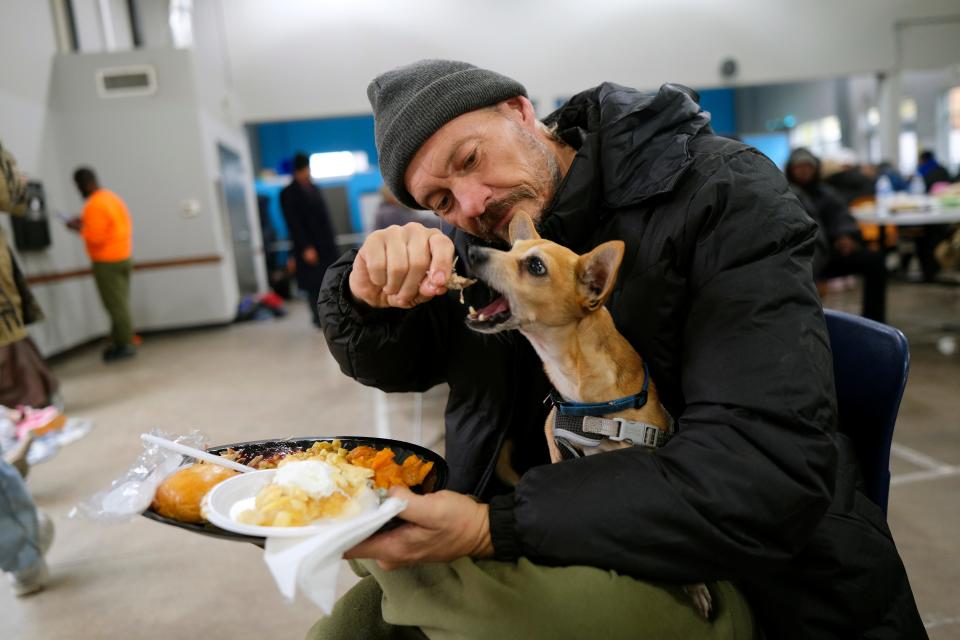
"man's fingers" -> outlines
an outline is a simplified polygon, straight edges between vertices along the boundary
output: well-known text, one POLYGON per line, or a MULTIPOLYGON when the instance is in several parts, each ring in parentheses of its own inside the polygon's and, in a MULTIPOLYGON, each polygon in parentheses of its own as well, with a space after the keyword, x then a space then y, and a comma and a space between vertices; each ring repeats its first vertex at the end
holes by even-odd
POLYGON ((378 288, 382 288, 386 282, 386 248, 384 243, 380 242, 369 242, 363 246, 358 256, 358 260, 361 257, 366 268, 366 279, 373 285, 378 288))
POLYGON ((444 285, 452 272, 453 266, 453 258, 455 250, 453 243, 448 237, 438 231, 434 231, 429 237, 429 244, 431 256, 431 261, 429 269, 432 284, 439 287, 444 285))
POLYGON ((386 246, 386 282, 383 288, 384 293, 388 295, 394 295, 398 293, 408 272, 409 266, 408 246, 405 240, 401 237, 394 236, 389 239, 386 246))
POLYGON ((417 524, 424 528, 431 529, 436 527, 438 518, 442 516, 437 500, 442 492, 425 496, 416 494, 404 487, 397 486, 390 489, 390 496, 407 501, 407 508, 397 516, 409 522, 417 524))
POLYGON ((411 223, 403 227, 395 226, 372 233, 358 253, 350 283, 351 291, 365 302, 374 306, 389 306, 410 308, 446 292, 445 284, 452 270, 454 246, 451 240, 435 229, 428 229, 417 223, 411 223))
POLYGON ((401 565, 415 562, 418 558, 416 554, 420 546, 416 538, 418 528, 414 525, 401 525, 400 527, 384 533, 378 534, 359 543, 344 554, 344 559, 361 559, 374 558, 379 561, 401 565))
POLYGON ((408 270, 405 278, 397 294, 398 298, 402 304, 411 304, 417 296, 420 284, 423 280, 427 272, 427 268, 430 260, 429 255, 423 252, 411 251, 409 255, 408 270))

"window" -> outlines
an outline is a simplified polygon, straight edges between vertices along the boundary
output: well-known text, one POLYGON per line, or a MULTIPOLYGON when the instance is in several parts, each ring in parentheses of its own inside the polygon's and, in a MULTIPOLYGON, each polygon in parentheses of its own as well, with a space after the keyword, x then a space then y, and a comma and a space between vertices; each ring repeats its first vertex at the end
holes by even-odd
POLYGON ((310 155, 309 160, 310 174, 313 179, 319 179, 350 176, 356 173, 363 173, 369 171, 369 161, 367 153, 362 151, 340 151, 334 152, 314 153, 310 155))
POLYGON ((836 115, 801 123, 791 130, 790 135, 791 148, 806 147, 815 155, 822 157, 837 151, 841 148, 841 128, 839 119, 836 115))
POLYGON ((907 179, 915 173, 917 168, 918 150, 918 143, 916 131, 901 131, 899 138, 899 167, 901 174, 907 179))
POLYGON ((917 119, 917 102, 912 98, 903 98, 900 103, 899 114, 901 126, 901 132, 899 136, 899 154, 898 163, 901 174, 907 179, 916 173, 918 152, 917 119))
POLYGON ((960 164, 960 85, 949 90, 947 94, 948 128, 948 154, 947 163, 951 170, 956 171, 960 164))

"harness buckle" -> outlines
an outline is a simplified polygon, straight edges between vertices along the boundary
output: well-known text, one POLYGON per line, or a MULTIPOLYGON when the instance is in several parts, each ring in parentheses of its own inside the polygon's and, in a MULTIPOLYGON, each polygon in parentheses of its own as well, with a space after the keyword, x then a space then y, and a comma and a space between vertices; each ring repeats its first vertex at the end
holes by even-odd
POLYGON ((627 420, 620 418, 612 418, 611 420, 617 424, 617 434, 608 436, 611 441, 624 441, 632 445, 638 445, 652 448, 656 448, 660 443, 662 432, 654 426, 627 420))

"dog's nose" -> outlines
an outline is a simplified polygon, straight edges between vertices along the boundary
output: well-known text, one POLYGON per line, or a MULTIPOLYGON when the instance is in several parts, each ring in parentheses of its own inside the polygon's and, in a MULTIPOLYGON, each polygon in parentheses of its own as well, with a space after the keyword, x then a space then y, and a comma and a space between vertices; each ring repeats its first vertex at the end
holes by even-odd
POLYGON ((472 265, 479 265, 487 261, 488 257, 485 248, 476 246, 471 246, 468 250, 468 256, 472 265))

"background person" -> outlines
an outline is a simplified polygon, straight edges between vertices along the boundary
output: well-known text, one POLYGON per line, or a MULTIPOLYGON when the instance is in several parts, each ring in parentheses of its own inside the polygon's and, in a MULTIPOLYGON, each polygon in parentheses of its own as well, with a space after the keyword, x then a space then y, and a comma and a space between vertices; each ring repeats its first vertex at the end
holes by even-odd
MULTIPOLYGON (((904 233, 912 238, 916 256, 920 266, 923 281, 928 283, 935 282, 942 266, 935 256, 935 249, 939 244, 950 236, 951 225, 925 225, 913 227, 904 227, 904 233)), ((938 162, 933 152, 929 150, 923 150, 918 157, 917 174, 922 177, 926 192, 929 193, 935 184, 951 182, 949 172, 938 162)), ((908 273, 912 255, 906 252, 901 259, 901 269, 905 275, 908 273)))
POLYGON ((27 490, 20 473, 6 461, 0 460, 0 567, 6 575, 12 591, 18 597, 30 595, 43 589, 49 581, 49 570, 44 557, 52 543, 54 532, 52 520, 45 514, 37 509, 27 490))
MULTIPOLYGON (((19 405, 43 407, 53 403, 59 384, 27 331, 27 325, 43 320, 43 313, 31 293, 8 244, 3 228, 0 226, 0 405, 13 408, 19 405)), ((18 171, 14 159, 0 144, 0 211, 20 216, 25 209, 26 183, 18 171)))
MULTIPOLYGON (((313 632, 313 637, 383 637, 384 624, 398 633, 414 628, 449 637, 752 637, 754 630, 742 593, 769 638, 925 637, 902 564, 878 508, 856 491, 848 470, 856 467, 844 436, 835 433, 836 410, 827 331, 809 269, 817 230, 774 165, 755 149, 714 134, 692 91, 672 84, 650 93, 608 83, 581 92, 540 123, 522 85, 497 73, 454 61, 426 60, 381 74, 369 86, 381 170, 385 181, 404 205, 432 209, 457 229, 450 238, 414 223, 378 231, 329 269, 321 296, 321 315, 329 349, 349 376, 387 391, 419 391, 447 382, 446 445, 451 490, 423 496, 397 492, 409 500, 406 525, 364 541, 350 552, 370 573, 313 632), (455 253, 469 276, 468 246, 505 244, 508 222, 519 209, 533 214, 541 235, 582 253, 611 238, 626 242, 625 259, 608 305, 617 327, 647 362, 665 407, 677 421, 678 434, 654 452, 638 447, 548 465, 543 430, 549 384, 534 349, 514 331, 491 339, 463 326, 467 308, 443 293, 455 253), (670 586, 719 579, 715 590, 718 618, 705 624, 670 586), (506 440, 513 441, 512 466, 522 475, 514 488, 497 481, 496 462, 506 440)), ((490 292, 477 285, 466 290, 468 302, 479 309, 490 292)))
POLYGON ((856 274, 863 276, 862 316, 881 322, 885 320, 887 271, 883 252, 869 250, 863 246, 859 228, 845 203, 833 189, 821 181, 819 159, 804 147, 792 151, 786 166, 786 176, 792 188, 811 217, 817 222, 821 236, 814 262, 814 279, 826 279, 846 275, 856 274))
POLYGON ((111 362, 136 356, 133 326, 129 302, 132 265, 132 222, 126 205, 118 195, 100 186, 95 172, 89 167, 80 167, 74 173, 74 181, 85 202, 81 216, 68 222, 68 227, 80 233, 92 263, 93 273, 99 295, 111 323, 110 344, 102 355, 104 362, 111 362))
POLYGON ((307 293, 313 324, 319 328, 317 301, 325 271, 338 256, 334 232, 325 200, 319 188, 313 184, 310 174, 309 159, 304 153, 296 153, 293 163, 293 179, 280 193, 280 203, 290 239, 293 244, 293 253, 295 260, 295 273, 298 287, 307 293))
MULTIPOLYGON (((17 268, 0 226, 0 404, 11 408, 21 404, 44 406, 57 387, 57 382, 26 332, 25 325, 32 320, 42 319, 42 315, 17 268)), ((44 556, 53 539, 53 525, 49 517, 39 512, 28 493, 19 470, 10 463, 24 463, 28 446, 21 446, 8 464, 8 451, 0 460, 0 568, 7 576, 13 593, 19 597, 37 592, 46 585, 49 575, 44 556)), ((0 143, 0 212, 21 213, 25 194, 25 183, 19 173, 13 158, 0 143)), ((30 438, 26 437, 24 444, 29 445, 30 438)))
POLYGON ((435 215, 413 210, 401 204, 392 193, 387 186, 383 185, 380 190, 382 200, 375 214, 374 230, 387 228, 392 225, 402 226, 411 222, 417 222, 427 227, 441 229, 441 222, 435 215))
POLYGON ((929 193, 933 185, 939 182, 951 183, 951 178, 948 170, 939 163, 936 158, 934 152, 927 150, 922 150, 918 156, 918 160, 917 173, 923 178, 926 191, 929 193))

